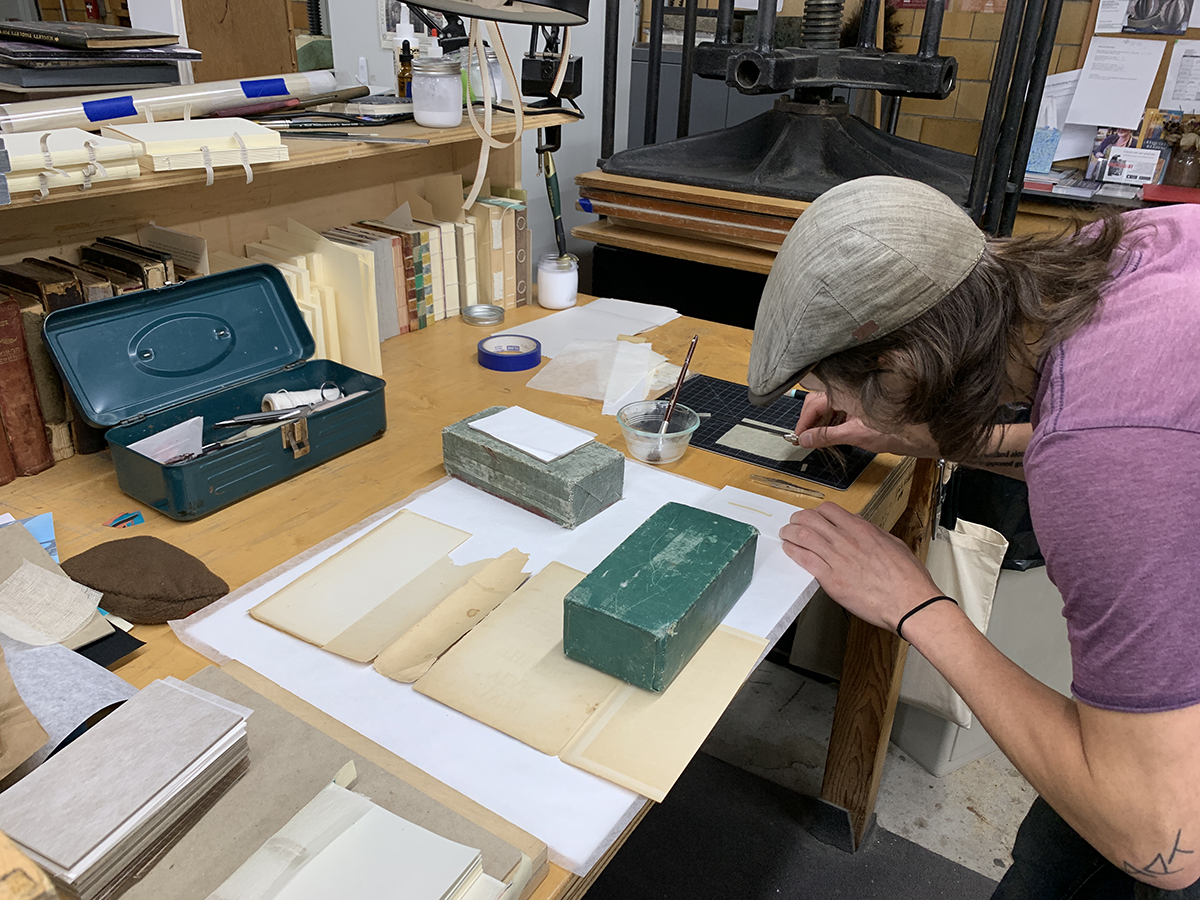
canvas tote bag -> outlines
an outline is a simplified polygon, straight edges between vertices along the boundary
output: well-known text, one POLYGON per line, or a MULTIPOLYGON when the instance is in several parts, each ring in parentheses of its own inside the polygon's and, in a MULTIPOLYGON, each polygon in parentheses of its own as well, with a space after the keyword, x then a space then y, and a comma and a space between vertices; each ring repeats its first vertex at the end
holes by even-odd
MULTIPOLYGON (((1001 533, 991 528, 959 519, 952 530, 939 526, 929 549, 926 565, 940 591, 955 598, 972 623, 986 634, 1001 567, 1009 543, 1001 533)), ((920 708, 965 728, 971 727, 971 711, 949 684, 919 652, 910 646, 901 685, 899 701, 920 708)))

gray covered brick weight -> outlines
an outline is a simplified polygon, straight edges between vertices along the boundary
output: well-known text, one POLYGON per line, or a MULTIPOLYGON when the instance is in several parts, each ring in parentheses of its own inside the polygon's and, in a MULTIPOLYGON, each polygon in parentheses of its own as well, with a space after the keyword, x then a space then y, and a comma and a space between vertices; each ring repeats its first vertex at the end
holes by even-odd
POLYGON ((593 441, 549 463, 545 463, 528 454, 470 427, 470 422, 496 414, 506 408, 497 405, 443 428, 443 463, 448 473, 478 488, 571 529, 587 521, 622 497, 625 458, 622 453, 598 442, 593 441))

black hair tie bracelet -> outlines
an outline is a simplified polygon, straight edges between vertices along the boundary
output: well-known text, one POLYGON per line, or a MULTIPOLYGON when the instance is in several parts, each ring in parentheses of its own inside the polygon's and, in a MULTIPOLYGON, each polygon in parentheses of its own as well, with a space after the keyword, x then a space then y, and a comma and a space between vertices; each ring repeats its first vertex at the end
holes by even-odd
POLYGON ((919 604, 907 612, 899 621, 896 627, 896 634, 903 639, 902 626, 910 617, 936 602, 943 600, 948 601, 958 606, 958 602, 954 598, 944 595, 938 595, 927 600, 919 604))

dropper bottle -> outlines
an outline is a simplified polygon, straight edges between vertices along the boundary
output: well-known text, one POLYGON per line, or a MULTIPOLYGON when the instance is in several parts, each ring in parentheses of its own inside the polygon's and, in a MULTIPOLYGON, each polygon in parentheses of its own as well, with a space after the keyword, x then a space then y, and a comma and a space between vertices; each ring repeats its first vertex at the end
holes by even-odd
POLYGON ((417 40, 415 30, 410 21, 407 5, 401 4, 400 17, 392 40, 398 100, 411 102, 411 94, 412 60, 416 54, 417 40))

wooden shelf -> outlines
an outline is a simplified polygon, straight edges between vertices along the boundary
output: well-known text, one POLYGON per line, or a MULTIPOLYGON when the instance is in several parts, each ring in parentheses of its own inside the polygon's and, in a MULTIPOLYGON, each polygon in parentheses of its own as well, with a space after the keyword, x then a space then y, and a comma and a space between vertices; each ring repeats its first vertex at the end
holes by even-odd
MULTIPOLYGON (((384 144, 320 140, 286 139, 290 157, 288 161, 260 164, 254 167, 255 174, 284 172, 349 161, 385 157, 398 158, 430 148, 478 140, 470 124, 464 120, 464 124, 452 129, 425 128, 410 122, 375 128, 371 132, 389 136, 428 139, 428 144, 384 144)), ((154 172, 143 170, 139 178, 95 183, 89 191, 81 192, 76 186, 52 190, 46 200, 36 201, 37 192, 24 192, 14 197, 9 205, 0 207, 0 217, 6 211, 74 202, 87 198, 100 198, 149 191, 206 186, 206 175, 203 169, 163 172, 154 172)), ((576 117, 562 113, 540 115, 525 115, 524 130, 566 124, 576 121, 576 117)), ((515 116, 497 112, 493 117, 494 135, 502 140, 515 132, 515 116)), ((214 169, 214 182, 245 182, 245 172, 237 166, 214 169)))
POLYGON ((572 228, 572 236, 605 245, 655 254, 688 261, 703 263, 763 274, 768 274, 777 254, 767 250, 640 229, 604 221, 572 228))

